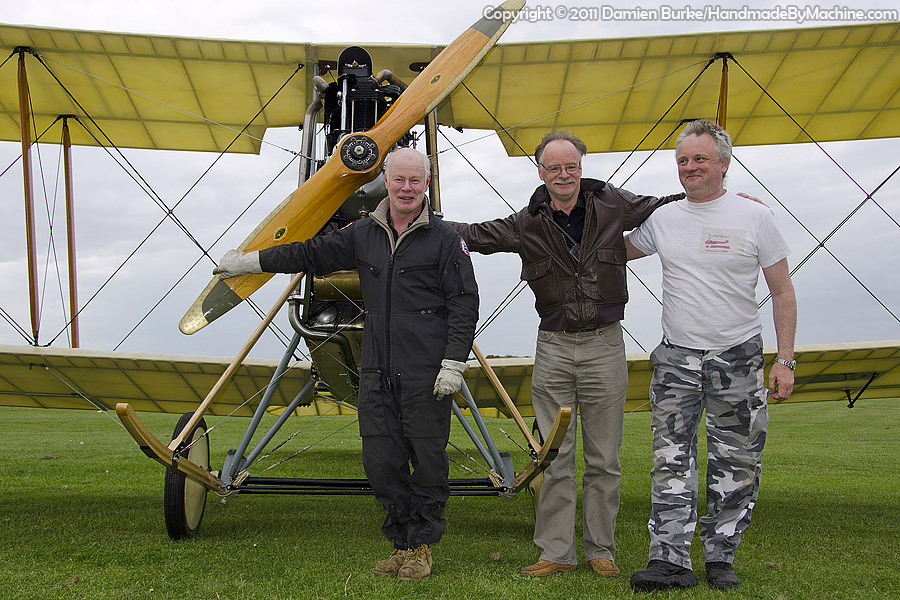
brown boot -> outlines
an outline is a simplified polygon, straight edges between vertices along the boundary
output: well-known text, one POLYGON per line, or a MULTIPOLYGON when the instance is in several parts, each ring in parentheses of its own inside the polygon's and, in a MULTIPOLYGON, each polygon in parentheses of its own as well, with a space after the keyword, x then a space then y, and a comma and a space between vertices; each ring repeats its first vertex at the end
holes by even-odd
POLYGON ((603 576, 616 576, 620 575, 620 571, 612 560, 601 558, 590 559, 589 563, 594 572, 603 576))
POLYGON ((416 548, 408 550, 406 554, 405 561, 398 571, 397 576, 400 581, 410 581, 427 577, 431 574, 432 566, 431 546, 427 544, 422 544, 416 548))
POLYGON ((376 576, 397 576, 398 572, 406 559, 408 551, 404 550, 394 549, 388 558, 377 562, 374 571, 376 576))
POLYGON ((575 571, 576 567, 575 565, 556 563, 547 560, 541 559, 537 563, 524 567, 520 571, 521 574, 535 576, 545 576, 559 572, 570 572, 575 571))

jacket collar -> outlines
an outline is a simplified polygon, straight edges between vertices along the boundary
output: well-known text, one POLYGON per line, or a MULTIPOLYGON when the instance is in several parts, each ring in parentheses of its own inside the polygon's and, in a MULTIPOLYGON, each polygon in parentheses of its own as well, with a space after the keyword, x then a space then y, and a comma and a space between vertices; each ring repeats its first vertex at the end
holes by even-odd
MULTIPOLYGON (((379 222, 385 226, 390 227, 388 215, 390 200, 386 196, 370 214, 374 218, 379 222)), ((424 201, 425 208, 414 221, 410 225, 409 229, 420 226, 429 226, 434 214, 427 196, 424 201)))
MULTIPOLYGON (((528 207, 528 213, 532 216, 536 215, 541 206, 545 204, 549 205, 549 194, 546 185, 542 184, 535 190, 530 199, 528 207)), ((605 187, 606 182, 599 180, 582 177, 580 189, 586 198, 589 193, 598 193, 605 187)))

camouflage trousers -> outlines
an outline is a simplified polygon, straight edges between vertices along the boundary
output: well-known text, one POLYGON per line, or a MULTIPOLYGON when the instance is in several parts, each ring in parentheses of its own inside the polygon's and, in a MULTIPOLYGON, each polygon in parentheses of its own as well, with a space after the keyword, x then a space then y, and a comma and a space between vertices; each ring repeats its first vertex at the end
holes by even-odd
POLYGON ((651 514, 648 527, 651 539, 649 557, 691 568, 690 546, 696 528, 699 491, 698 448, 698 431, 702 414, 706 409, 707 459, 706 492, 707 514, 700 519, 700 535, 706 561, 732 562, 742 533, 750 523, 752 510, 757 500, 761 470, 761 454, 765 442, 768 418, 761 336, 756 337, 725 351, 701 351, 671 345, 664 339, 651 355, 654 371, 651 387, 653 453, 651 514))

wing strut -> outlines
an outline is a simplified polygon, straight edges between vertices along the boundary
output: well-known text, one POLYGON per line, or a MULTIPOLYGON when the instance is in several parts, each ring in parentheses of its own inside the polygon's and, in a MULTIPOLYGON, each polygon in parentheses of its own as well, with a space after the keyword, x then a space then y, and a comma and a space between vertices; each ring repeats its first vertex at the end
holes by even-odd
POLYGON ((854 408, 856 402, 862 395, 870 385, 879 375, 877 372, 873 372, 868 380, 859 391, 854 398, 851 399, 851 393, 849 389, 845 389, 844 391, 846 394, 848 402, 848 408, 854 408))
POLYGON ((722 69, 719 96, 717 111, 717 124, 724 129, 726 125, 727 107, 728 79, 728 59, 732 56, 728 53, 718 53, 715 58, 721 58, 723 62, 722 69))
POLYGON ((25 52, 31 50, 23 47, 15 49, 19 52, 18 65, 18 90, 23 168, 25 205, 26 244, 29 286, 29 296, 32 331, 34 345, 38 345, 38 338, 40 319, 38 297, 38 285, 36 260, 35 221, 33 195, 33 176, 31 160, 31 154, 32 134, 31 130, 32 116, 30 110, 31 105, 29 92, 25 59, 25 52))
POLYGON ((476 344, 473 342, 472 349, 480 365, 487 375, 494 389, 501 399, 525 437, 532 451, 536 454, 541 453, 541 445, 535 439, 530 429, 525 423, 523 418, 512 401, 499 379, 476 344))
POLYGON ((68 263, 69 295, 71 348, 76 348, 80 346, 77 285, 74 208, 74 190, 72 158, 72 145, 68 122, 69 116, 63 116, 62 121, 65 186, 68 263))

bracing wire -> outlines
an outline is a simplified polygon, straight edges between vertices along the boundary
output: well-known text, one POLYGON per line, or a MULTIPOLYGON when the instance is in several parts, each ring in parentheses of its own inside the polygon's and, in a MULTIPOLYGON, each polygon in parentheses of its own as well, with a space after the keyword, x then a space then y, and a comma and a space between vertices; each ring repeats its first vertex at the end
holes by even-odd
MULTIPOLYGON (((818 250, 823 249, 827 253, 879 304, 896 320, 900 323, 900 318, 855 274, 825 245, 863 206, 879 190, 900 170, 900 165, 896 168, 878 185, 876 189, 855 207, 828 235, 821 239, 817 236, 764 184, 758 178, 740 159, 733 155, 733 157, 763 189, 767 191, 778 203, 816 242, 814 248, 790 271, 792 277, 801 267, 807 263, 818 250)), ((760 308, 772 298, 770 293, 759 304, 760 308)))
POLYGON ((818 140, 814 139, 798 121, 752 76, 737 60, 732 58, 733 61, 762 92, 795 124, 798 129, 828 157, 843 174, 867 196, 867 200, 871 199, 874 204, 898 227, 900 227, 900 223, 865 190, 827 151, 818 140))
MULTIPOLYGON (((201 243, 194 237, 183 223, 175 216, 174 211, 203 178, 210 172, 212 168, 234 143, 245 133, 247 129, 285 87, 301 68, 298 66, 271 98, 264 104, 254 116, 217 157, 212 163, 189 188, 173 207, 169 208, 159 195, 155 193, 149 183, 141 177, 138 171, 122 153, 60 80, 44 62, 41 56, 35 54, 36 58, 103 136, 110 146, 115 149, 118 155, 129 168, 123 168, 154 201, 163 210, 165 217, 173 221, 191 241, 196 246, 201 250, 202 255, 212 259, 201 243)), ((79 310, 79 314, 85 308, 121 269, 136 253, 139 248, 149 239, 162 223, 161 221, 144 239, 141 243, 101 286, 79 310)), ((86 126, 85 129, 94 140, 109 153, 107 148, 86 126)), ((70 323, 66 323, 62 330, 54 337, 50 344, 67 330, 70 323)), ((261 311, 253 303, 249 303, 259 315, 261 311)))

